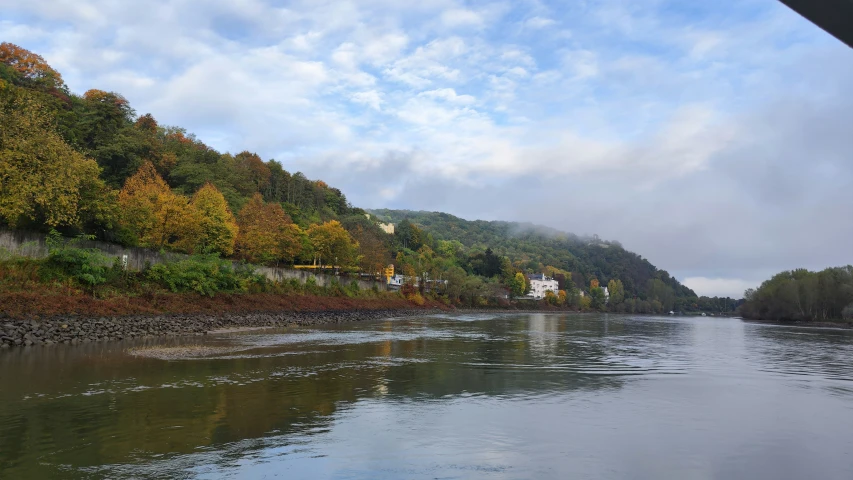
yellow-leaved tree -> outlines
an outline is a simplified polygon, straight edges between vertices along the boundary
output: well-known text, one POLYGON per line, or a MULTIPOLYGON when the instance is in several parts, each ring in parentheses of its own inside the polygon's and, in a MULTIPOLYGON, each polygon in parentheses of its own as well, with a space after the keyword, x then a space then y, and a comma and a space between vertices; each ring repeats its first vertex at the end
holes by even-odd
POLYGON ((352 266, 358 261, 358 244, 336 219, 321 224, 314 224, 309 227, 307 234, 315 255, 321 265, 332 264, 338 266, 352 266))
POLYGON ((190 204, 186 197, 174 194, 150 162, 145 162, 135 174, 128 179, 119 194, 118 201, 121 208, 120 225, 129 232, 140 246, 156 248, 171 248, 192 253, 198 239, 200 230, 200 219, 197 211, 190 204))
POLYGON ((277 203, 266 204, 259 193, 255 193, 239 212, 238 217, 239 232, 237 237, 236 248, 239 255, 243 258, 254 263, 269 263, 282 260, 291 264, 302 248, 301 237, 302 233, 298 226, 293 223, 291 219, 277 203))
POLYGON ((52 227, 78 224, 87 199, 94 201, 109 195, 95 195, 94 192, 106 193, 106 189, 99 177, 100 169, 95 161, 86 157, 67 145, 54 129, 47 109, 37 97, 23 89, 5 83, 0 86, 0 217, 13 227, 25 221, 38 221, 52 227))
POLYGON ((214 185, 207 183, 194 194, 190 206, 195 209, 199 219, 199 228, 194 251, 205 253, 218 253, 229 257, 234 251, 235 241, 238 234, 238 226, 232 213, 229 208, 223 195, 214 185))

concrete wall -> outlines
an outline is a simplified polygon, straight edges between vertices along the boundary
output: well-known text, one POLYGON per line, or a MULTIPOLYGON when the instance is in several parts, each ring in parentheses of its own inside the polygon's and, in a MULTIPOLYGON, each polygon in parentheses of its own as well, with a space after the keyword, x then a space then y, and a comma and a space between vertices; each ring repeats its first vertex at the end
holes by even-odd
MULTIPOLYGON (((129 269, 137 271, 143 270, 148 265, 153 265, 188 258, 185 254, 160 252, 144 248, 125 247, 104 242, 83 240, 77 245, 83 248, 95 248, 100 250, 111 257, 120 257, 127 255, 129 269)), ((304 270, 275 267, 255 266, 256 272, 265 276, 272 281, 280 282, 292 279, 296 279, 304 284, 311 276, 319 286, 328 286, 335 277, 342 285, 347 286, 355 279, 361 289, 372 289, 375 284, 381 290, 386 290, 386 285, 382 282, 377 282, 373 280, 311 272, 304 270)), ((45 235, 35 232, 12 230, 0 228, 0 252, 4 251, 32 258, 44 258, 49 254, 45 241, 45 235)))

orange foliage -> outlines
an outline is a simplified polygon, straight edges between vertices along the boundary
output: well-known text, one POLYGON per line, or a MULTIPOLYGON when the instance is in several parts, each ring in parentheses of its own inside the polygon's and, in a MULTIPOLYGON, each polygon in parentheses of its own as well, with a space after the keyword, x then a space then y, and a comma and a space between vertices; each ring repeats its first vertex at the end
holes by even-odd
POLYGON ((300 229, 277 203, 265 204, 261 195, 257 192, 241 210, 238 215, 239 232, 237 238, 236 247, 240 256, 251 262, 260 263, 267 263, 279 260, 290 262, 301 252, 300 229))
POLYGON ((593 278, 590 282, 590 289, 598 288, 600 286, 599 281, 597 278, 593 278))
POLYGON ((192 252, 199 236, 200 220, 198 213, 189 203, 187 198, 174 193, 156 171, 152 163, 146 162, 135 174, 126 181, 124 188, 120 191, 118 200, 121 208, 120 225, 137 238, 140 246, 159 248, 168 247, 192 252))
POLYGON ((128 104, 128 102, 125 98, 118 94, 96 89, 90 89, 84 93, 84 99, 91 102, 106 103, 111 103, 117 106, 124 106, 128 104))
POLYGON ((135 127, 147 133, 152 135, 157 133, 158 126, 157 122, 151 114, 146 114, 139 117, 135 123, 135 127))
POLYGON ((46 63, 44 58, 17 45, 6 42, 0 43, 0 62, 10 66, 25 78, 33 80, 45 82, 52 87, 58 87, 62 85, 63 81, 60 74, 46 63))

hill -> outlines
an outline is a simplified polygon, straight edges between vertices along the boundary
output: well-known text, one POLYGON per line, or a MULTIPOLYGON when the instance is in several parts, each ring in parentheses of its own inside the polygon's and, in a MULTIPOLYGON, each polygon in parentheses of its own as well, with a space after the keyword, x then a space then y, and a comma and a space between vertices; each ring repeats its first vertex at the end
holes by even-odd
POLYGON ((456 240, 473 252, 485 252, 489 247, 496 255, 509 257, 516 268, 532 273, 546 271, 548 267, 569 272, 577 288, 586 289, 594 277, 605 286, 611 279, 620 279, 624 285, 626 295, 646 298, 649 290, 659 286, 653 280, 658 280, 671 289, 674 297, 678 299, 695 299, 696 294, 666 272, 657 268, 639 255, 624 249, 618 242, 604 241, 596 237, 582 237, 535 224, 500 221, 465 220, 446 213, 402 210, 377 209, 369 211, 383 221, 398 224, 406 219, 420 227, 436 240, 456 240))

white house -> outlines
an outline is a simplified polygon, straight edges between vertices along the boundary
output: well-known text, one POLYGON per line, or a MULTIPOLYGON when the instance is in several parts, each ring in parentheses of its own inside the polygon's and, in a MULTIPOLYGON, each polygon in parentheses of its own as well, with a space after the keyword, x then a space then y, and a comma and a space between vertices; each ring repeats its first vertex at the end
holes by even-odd
POLYGON ((559 287, 558 281, 543 274, 534 274, 527 276, 530 287, 529 295, 538 300, 545 297, 545 292, 551 290, 554 294, 558 293, 559 287))

